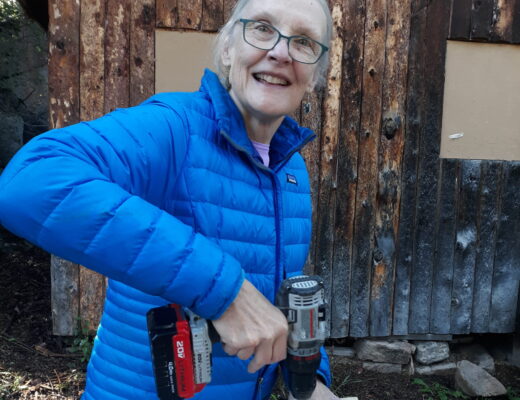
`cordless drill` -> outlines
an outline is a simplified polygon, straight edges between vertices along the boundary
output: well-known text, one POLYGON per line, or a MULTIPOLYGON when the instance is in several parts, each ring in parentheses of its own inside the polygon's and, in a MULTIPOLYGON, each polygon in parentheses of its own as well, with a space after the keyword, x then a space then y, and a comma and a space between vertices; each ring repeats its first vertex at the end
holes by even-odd
MULTIPOLYGON (((152 360, 158 396, 160 400, 177 400, 190 398, 202 390, 211 379, 211 344, 220 340, 211 323, 176 304, 151 309, 147 314, 147 322, 152 354, 152 360)), ((284 363, 288 373, 288 389, 297 400, 309 399, 316 385, 316 374, 321 358, 320 348, 326 337, 323 282, 320 277, 300 275, 283 281, 276 297, 276 305, 288 319, 289 331, 287 350, 287 358, 284 363)))

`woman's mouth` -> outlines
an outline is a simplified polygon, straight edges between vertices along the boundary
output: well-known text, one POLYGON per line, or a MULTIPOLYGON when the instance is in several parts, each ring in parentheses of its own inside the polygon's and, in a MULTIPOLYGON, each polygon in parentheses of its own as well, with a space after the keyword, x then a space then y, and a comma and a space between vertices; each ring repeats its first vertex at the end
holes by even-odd
POLYGON ((252 76, 258 81, 259 81, 274 85, 287 86, 290 84, 287 80, 267 74, 263 73, 257 73, 252 76))

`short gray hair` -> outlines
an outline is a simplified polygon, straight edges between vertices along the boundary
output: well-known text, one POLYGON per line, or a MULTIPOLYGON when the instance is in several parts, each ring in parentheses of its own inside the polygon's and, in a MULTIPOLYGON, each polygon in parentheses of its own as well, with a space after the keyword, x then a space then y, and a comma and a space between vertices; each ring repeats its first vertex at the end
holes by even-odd
MULTIPOLYGON (((213 61, 220 80, 226 89, 230 90, 229 73, 229 67, 225 66, 222 61, 222 57, 226 42, 230 38, 236 22, 241 16, 242 11, 251 0, 238 0, 228 21, 223 25, 215 39, 213 50, 213 61)), ((329 59, 328 54, 326 53, 319 60, 316 72, 317 76, 316 83, 316 87, 320 88, 325 86, 329 59)), ((332 36, 332 19, 329 7, 326 0, 317 0, 323 9, 326 19, 326 34, 323 43, 329 47, 332 36)))

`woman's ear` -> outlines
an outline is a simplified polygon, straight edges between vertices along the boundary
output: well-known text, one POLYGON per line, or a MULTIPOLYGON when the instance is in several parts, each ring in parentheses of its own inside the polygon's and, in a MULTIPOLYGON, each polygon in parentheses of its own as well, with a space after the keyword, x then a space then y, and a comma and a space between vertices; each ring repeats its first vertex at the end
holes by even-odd
POLYGON ((230 40, 229 35, 224 41, 223 50, 221 56, 222 65, 228 67, 231 65, 231 57, 230 40))

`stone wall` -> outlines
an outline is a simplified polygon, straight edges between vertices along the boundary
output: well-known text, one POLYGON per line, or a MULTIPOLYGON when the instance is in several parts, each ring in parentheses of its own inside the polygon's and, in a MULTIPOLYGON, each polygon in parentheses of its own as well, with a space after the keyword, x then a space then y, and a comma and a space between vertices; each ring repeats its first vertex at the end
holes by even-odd
POLYGON ((47 67, 48 52, 47 35, 37 23, 29 20, 15 2, 8 1, 0 4, 0 153, 0 171, 4 168, 8 161, 21 146, 33 137, 48 129, 48 100, 47 67))

